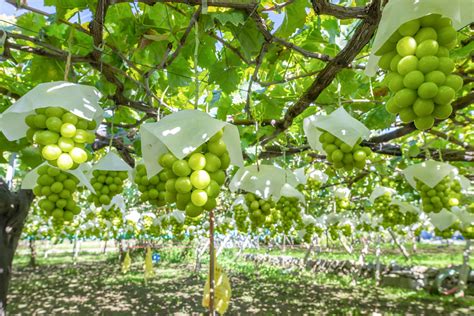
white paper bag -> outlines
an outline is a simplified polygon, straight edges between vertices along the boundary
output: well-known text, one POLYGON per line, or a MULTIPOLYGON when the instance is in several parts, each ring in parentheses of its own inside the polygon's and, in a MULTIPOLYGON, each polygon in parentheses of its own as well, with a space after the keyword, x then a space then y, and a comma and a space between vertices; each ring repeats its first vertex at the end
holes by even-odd
POLYGON ((429 213, 428 216, 433 226, 437 228, 441 231, 442 231, 448 228, 457 221, 457 217, 451 212, 446 210, 447 209, 443 209, 438 213, 429 213))
POLYGON ((305 185, 307 181, 307 178, 305 172, 305 168, 303 167, 301 168, 295 169, 293 172, 296 178, 299 183, 305 185))
POLYGON ((84 186, 93 193, 95 194, 95 191, 87 177, 85 173, 86 170, 83 168, 87 168, 87 164, 81 168, 79 168, 72 170, 63 170, 55 167, 51 165, 46 162, 44 162, 26 174, 22 182, 21 189, 33 189, 37 184, 37 180, 39 176, 37 171, 41 166, 47 165, 50 167, 55 168, 63 172, 71 174, 75 176, 79 181, 79 186, 84 186))
POLYGON ((323 184, 326 183, 329 178, 327 174, 320 170, 311 170, 308 174, 308 178, 319 182, 323 184))
POLYGON ((317 224, 317 220, 311 215, 306 214, 302 213, 301 215, 302 221, 305 227, 311 224, 315 225, 317 224))
POLYGON ((276 202, 279 198, 281 193, 281 189, 285 183, 293 186, 297 186, 298 182, 295 176, 292 172, 269 165, 260 165, 258 169, 256 165, 252 165, 246 167, 240 168, 233 177, 230 183, 229 188, 231 192, 235 192, 240 189, 257 195, 266 200, 273 196, 276 202))
POLYGON ((152 177, 163 169, 158 162, 159 157, 163 154, 169 151, 175 155, 178 159, 184 158, 201 145, 207 141, 219 131, 224 128, 223 140, 227 147, 232 165, 243 166, 243 159, 240 144, 240 137, 237 127, 231 124, 213 118, 204 112, 195 110, 183 110, 164 117, 159 122, 153 123, 146 123, 141 126, 140 131, 142 138, 142 150, 143 158, 147 171, 148 177, 152 177))
POLYGON ((468 227, 474 225, 474 214, 470 213, 465 210, 458 207, 453 207, 451 210, 452 213, 458 218, 461 223, 463 227, 468 227))
POLYGON ((422 212, 418 208, 408 202, 402 201, 396 198, 393 198, 392 203, 391 201, 390 205, 397 205, 402 213, 406 213, 408 212, 412 213, 419 214, 422 212))
POLYGON ((354 118, 342 107, 341 107, 326 116, 318 115, 314 115, 304 119, 303 126, 306 137, 311 148, 318 151, 323 152, 322 144, 320 143, 319 138, 322 133, 319 129, 327 131, 348 145, 352 147, 356 144, 359 139, 364 139, 368 137, 371 131, 360 122, 354 118))
POLYGON ((435 13, 450 18, 455 29, 459 29, 473 22, 474 20, 474 4, 472 0, 394 0, 388 2, 383 11, 382 16, 372 47, 371 52, 365 72, 369 76, 373 76, 376 74, 377 66, 380 57, 375 54, 395 31, 404 23, 427 15, 435 13))
POLYGON ((346 188, 339 187, 335 189, 334 188, 334 193, 335 197, 339 198, 340 199, 349 199, 351 195, 351 193, 350 189, 346 188))
POLYGON ((113 207, 115 207, 120 210, 123 215, 126 211, 126 206, 124 197, 120 194, 117 195, 113 196, 109 205, 105 205, 104 204, 103 209, 108 210, 112 208, 113 207))
POLYGON ((119 155, 114 152, 110 151, 95 164, 92 167, 92 172, 93 170, 116 171, 125 171, 130 172, 133 170, 132 169, 119 155))
POLYGON ((295 188, 289 184, 287 183, 285 183, 282 187, 280 192, 280 196, 291 197, 297 198, 301 203, 305 203, 305 199, 304 195, 295 188))
POLYGON ((369 201, 372 203, 379 197, 387 193, 387 191, 390 195, 391 196, 397 192, 393 189, 381 186, 376 186, 372 192, 369 198, 369 201))
POLYGON ((103 116, 103 110, 99 105, 99 101, 101 96, 97 89, 91 86, 82 85, 63 81, 40 83, 19 99, 3 113, 0 119, 0 131, 11 141, 25 137, 28 127, 25 122, 25 117, 33 112, 36 108, 53 107, 61 107, 86 120, 95 120, 99 125, 103 116))
POLYGON ((457 173, 457 168, 454 167, 447 163, 430 160, 428 160, 421 163, 413 165, 408 167, 402 171, 408 182, 413 188, 416 188, 416 183, 415 179, 418 179, 431 188, 435 187, 442 179, 448 176, 454 177, 457 173))

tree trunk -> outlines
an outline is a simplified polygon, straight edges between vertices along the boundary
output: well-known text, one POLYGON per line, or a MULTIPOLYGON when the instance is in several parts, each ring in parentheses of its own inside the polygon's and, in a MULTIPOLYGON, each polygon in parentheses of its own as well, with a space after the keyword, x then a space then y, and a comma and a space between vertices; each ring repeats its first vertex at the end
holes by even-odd
POLYGON ((33 238, 29 240, 30 258, 30 266, 35 267, 36 265, 36 252, 35 241, 33 238))
POLYGON ((31 190, 21 190, 17 192, 11 192, 3 179, 0 179, 0 266, 0 316, 6 315, 7 298, 8 288, 12 271, 12 262, 18 243, 33 197, 31 190))

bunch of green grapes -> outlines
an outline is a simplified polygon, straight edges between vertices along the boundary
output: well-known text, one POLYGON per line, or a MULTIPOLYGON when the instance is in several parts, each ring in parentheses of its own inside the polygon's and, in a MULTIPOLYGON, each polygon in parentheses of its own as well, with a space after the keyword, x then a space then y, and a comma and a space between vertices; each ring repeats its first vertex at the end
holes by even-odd
POLYGON ((184 223, 182 223, 175 218, 176 217, 171 216, 168 220, 167 222, 172 234, 174 238, 180 241, 184 240, 186 227, 184 223))
POLYGON ((447 176, 442 180, 437 185, 432 188, 417 179, 416 185, 416 189, 418 190, 421 197, 423 210, 426 212, 438 212, 445 208, 449 210, 451 207, 458 206, 461 198, 461 192, 462 188, 459 182, 447 176))
POLYGON ((73 197, 74 192, 76 192, 79 181, 76 177, 55 167, 45 165, 38 168, 37 172, 39 176, 37 180, 37 184, 33 190, 34 194, 39 197, 43 197, 38 203, 39 208, 44 211, 45 215, 53 218, 58 223, 65 221, 69 222, 73 220, 74 215, 79 214, 81 210, 74 200, 73 197))
MULTIPOLYGON (((98 214, 98 217, 113 223, 114 220, 118 218, 123 219, 121 210, 118 207, 114 206, 107 210, 103 208, 101 208, 98 214)), ((92 214, 91 216, 93 217, 94 212, 91 212, 87 215, 92 214)))
POLYGON ((360 141, 352 147, 347 144, 327 131, 323 131, 319 138, 324 151, 326 152, 327 160, 333 164, 334 168, 338 169, 343 168, 347 171, 353 170, 355 168, 362 169, 366 166, 366 162, 370 157, 372 153, 370 147, 360 146, 360 141))
POLYGON ((234 218, 238 232, 247 233, 249 228, 249 223, 247 220, 248 215, 248 211, 240 204, 239 204, 234 207, 234 218))
POLYGON ((280 218, 284 233, 288 233, 292 226, 293 226, 293 222, 297 222, 301 218, 300 211, 300 204, 298 198, 294 197, 289 197, 281 196, 276 205, 276 207, 279 211, 280 218))
POLYGON ((336 224, 338 225, 333 225, 329 226, 329 237, 330 235, 332 240, 336 240, 339 239, 339 232, 342 232, 342 236, 343 235, 346 237, 350 237, 352 234, 352 226, 349 224, 336 224))
POLYGON ((390 204, 392 199, 390 192, 386 192, 386 193, 376 198, 373 204, 373 209, 376 215, 381 215, 383 219, 381 225, 385 228, 393 227, 400 224, 403 224, 404 222, 405 213, 401 212, 400 207, 394 204, 390 204))
POLYGON ((336 209, 337 211, 341 211, 350 209, 351 205, 351 202, 349 198, 343 197, 345 198, 337 197, 337 196, 335 197, 336 209))
POLYGON ((419 214, 412 212, 407 211, 407 212, 404 213, 402 224, 405 226, 410 226, 418 222, 419 220, 419 214))
MULTIPOLYGON (((265 221, 262 228, 266 228, 270 232, 272 236, 277 232, 277 227, 279 223, 282 223, 281 218, 281 213, 277 210, 276 209, 272 209, 270 214, 269 215, 265 217, 265 221)), ((288 228, 288 230, 286 232, 290 230, 288 228)))
POLYGON ((162 227, 160 225, 156 224, 153 224, 147 228, 146 233, 151 236, 156 237, 158 237, 162 235, 163 234, 162 227))
POLYGON ((303 241, 306 243, 311 243, 314 232, 316 226, 314 224, 310 224, 305 227, 305 234, 303 236, 303 241))
POLYGON ((144 165, 141 164, 136 166, 136 175, 134 181, 138 186, 138 188, 141 194, 140 198, 143 203, 147 201, 151 204, 157 206, 163 206, 166 204, 165 199, 165 176, 163 176, 164 172, 161 172, 160 174, 152 176, 151 178, 148 178, 146 169, 144 165))
POLYGON ((374 228, 369 224, 365 222, 364 222, 357 224, 357 230, 359 231, 370 232, 374 231, 374 228))
POLYGON ((252 193, 247 193, 245 196, 245 201, 249 211, 249 217, 254 228, 262 227, 264 225, 266 217, 270 215, 272 210, 275 206, 274 202, 271 198, 267 201, 263 199, 252 193))
POLYGON ((227 217, 223 222, 219 223, 220 224, 216 226, 216 232, 220 234, 226 235, 232 228, 231 222, 227 217))
POLYGON ((307 180, 305 187, 308 191, 317 191, 321 188, 322 182, 319 181, 315 179, 309 177, 307 180))
POLYGON ((163 172, 166 179, 166 202, 170 204, 175 203, 177 208, 185 211, 187 216, 196 217, 202 214, 204 210, 210 210, 215 208, 217 204, 216 199, 220 192, 221 187, 224 183, 226 178, 225 170, 230 166, 230 157, 225 144, 222 139, 223 131, 221 130, 184 159, 178 159, 170 152, 163 154, 159 159, 159 164, 164 168, 163 172))
POLYGON ((94 203, 95 206, 98 207, 102 205, 109 205, 111 201, 114 196, 122 193, 123 189, 123 185, 124 181, 128 178, 128 172, 126 171, 95 170, 93 172, 93 177, 90 181, 96 193, 89 195, 88 202, 94 203))
POLYGON ((459 223, 454 223, 449 227, 442 231, 435 227, 434 231, 435 235, 443 238, 444 239, 451 239, 456 231, 461 231, 461 229, 459 223))
POLYGON ((452 26, 449 18, 436 14, 432 14, 421 18, 409 21, 403 24, 399 28, 376 54, 381 55, 379 66, 389 72, 385 79, 392 94, 386 105, 387 112, 399 115, 400 119, 405 123, 413 122, 418 130, 425 130, 431 128, 435 119, 445 119, 449 117, 453 109, 451 103, 457 91, 463 87, 463 79, 453 73, 456 64, 449 56, 449 50, 457 45, 457 32, 452 26))
POLYGON ((85 147, 86 144, 92 144, 95 140, 95 130, 97 126, 96 121, 88 121, 78 117, 72 113, 59 107, 48 107, 35 110, 35 114, 32 114, 25 117, 25 123, 30 127, 27 131, 27 139, 34 144, 39 146, 43 158, 53 165, 63 170, 75 169, 79 164, 86 162, 89 158, 90 154, 85 147))
POLYGON ((465 239, 474 240, 474 226, 472 225, 470 225, 461 229, 461 233, 465 239))

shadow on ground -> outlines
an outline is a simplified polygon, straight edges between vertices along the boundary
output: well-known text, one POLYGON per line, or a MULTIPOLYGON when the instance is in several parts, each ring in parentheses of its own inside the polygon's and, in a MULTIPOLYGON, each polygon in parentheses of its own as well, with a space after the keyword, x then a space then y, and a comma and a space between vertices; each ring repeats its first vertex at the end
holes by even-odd
MULTIPOLYGON (((121 275, 118 264, 107 262, 96 262, 92 263, 81 263, 75 266, 62 264, 45 266, 35 268, 23 267, 16 269, 11 286, 8 309, 11 314, 33 315, 40 314, 55 315, 68 314, 91 315, 198 315, 205 312, 201 304, 204 275, 193 275, 189 266, 181 265, 162 265, 157 268, 155 277, 144 284, 141 262, 134 264, 131 271, 126 275, 121 275)), ((473 313, 465 303, 394 297, 378 289, 358 287, 343 287, 335 285, 320 285, 304 282, 286 282, 269 280, 264 277, 250 278, 246 275, 229 273, 233 290, 231 305, 227 315, 280 315, 371 314, 376 312, 381 314, 422 315, 468 315, 473 313)))

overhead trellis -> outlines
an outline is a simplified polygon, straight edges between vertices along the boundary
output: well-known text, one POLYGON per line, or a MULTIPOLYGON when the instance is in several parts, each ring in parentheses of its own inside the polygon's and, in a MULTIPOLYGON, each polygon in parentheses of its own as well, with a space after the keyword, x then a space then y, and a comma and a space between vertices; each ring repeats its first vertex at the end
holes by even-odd
MULTIPOLYGON (((9 68, 31 60, 30 81, 24 79, 21 87, 2 78, 0 82, 0 91, 9 98, 17 99, 37 81, 49 81, 67 75, 67 80, 97 85, 106 97, 106 109, 118 109, 114 115, 121 119, 108 118, 105 123, 110 127, 130 129, 125 142, 120 134, 99 132, 95 148, 107 147, 112 134, 117 136, 111 142, 129 163, 133 164, 132 153, 136 152, 137 129, 143 122, 151 122, 176 110, 196 107, 215 111, 217 118, 248 128, 261 127, 259 136, 249 142, 259 142, 262 147, 261 158, 289 155, 309 150, 305 141, 295 141, 282 150, 280 136, 301 123, 303 116, 334 109, 337 102, 342 105, 354 105, 356 109, 369 109, 368 119, 376 120, 386 112, 361 106, 366 103, 376 106, 383 102, 383 87, 372 88, 372 81, 362 75, 371 41, 380 21, 381 11, 386 2, 381 0, 365 1, 342 1, 337 5, 325 0, 290 0, 277 3, 269 1, 159 0, 128 1, 124 0, 46 1, 48 5, 56 6, 56 14, 44 12, 24 2, 8 0, 10 4, 30 12, 14 21, 4 21, 2 33, 4 40, 3 51, 4 67, 9 68), (349 87, 335 98, 337 84, 339 80, 354 81, 363 87, 364 95, 357 93, 358 84, 349 87), (87 9, 93 14, 89 22, 80 21, 87 9), (239 94, 241 100, 237 105, 235 94, 239 94)), ((409 135, 416 130, 413 124, 399 126, 389 119, 374 125, 386 131, 363 142, 376 153, 394 156, 404 155, 401 146, 389 142, 409 135)), ((428 149, 430 158, 457 161, 470 161, 474 159, 472 146, 449 135, 448 125, 439 122, 439 128, 430 130, 429 135, 445 140, 455 148, 428 149)), ((465 110, 474 100, 474 93, 470 92, 453 101, 452 123, 464 126, 470 122, 465 110)), ((461 41, 461 49, 471 43, 472 38, 461 41)), ((422 150, 417 157, 424 158, 428 152, 422 150)), ((325 156, 311 154, 318 161, 325 156)), ((473 82, 466 73, 465 82, 473 82)), ((357 115, 363 116, 366 111, 362 110, 357 115)))

